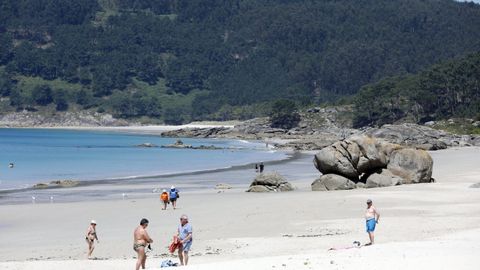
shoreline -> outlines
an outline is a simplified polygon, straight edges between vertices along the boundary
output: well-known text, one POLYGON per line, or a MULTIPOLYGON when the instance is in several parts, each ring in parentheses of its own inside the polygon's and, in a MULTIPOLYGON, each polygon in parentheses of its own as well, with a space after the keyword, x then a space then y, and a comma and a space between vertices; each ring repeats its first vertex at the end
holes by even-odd
MULTIPOLYGON (((132 269, 135 263, 135 254, 131 249, 131 234, 141 217, 147 217, 151 222, 148 230, 154 240, 152 253, 147 261, 147 269, 159 269, 160 262, 166 259, 178 260, 168 254, 167 247, 178 223, 178 217, 182 214, 189 214, 194 230, 194 241, 190 263, 185 269, 273 269, 332 269, 384 269, 390 265, 395 269, 402 269, 406 262, 410 267, 403 269, 416 269, 419 264, 426 269, 444 269, 437 266, 448 265, 449 258, 462 261, 462 269, 476 269, 476 251, 480 246, 480 232, 477 227, 480 220, 480 189, 470 188, 471 184, 479 181, 480 172, 474 156, 478 156, 480 148, 458 148, 433 152, 435 183, 396 186, 381 188, 325 192, 306 191, 312 180, 298 164, 293 164, 292 178, 299 188, 291 192, 259 194, 243 192, 245 183, 220 193, 212 188, 194 192, 182 193, 177 210, 162 211, 157 194, 134 196, 124 200, 86 201, 68 203, 0 205, 0 236, 4 241, 0 242, 0 269, 45 269, 68 268, 74 270, 85 269, 132 269), (376 232, 376 244, 371 247, 333 251, 326 251, 331 247, 342 247, 350 245, 354 241, 366 242, 368 238, 365 232, 363 214, 366 198, 371 198, 382 216, 376 232), (100 242, 93 253, 97 260, 85 260, 86 246, 81 236, 91 219, 97 219, 100 242), (16 244, 15 249, 10 245, 14 240, 16 244), (432 256, 438 261, 431 263, 432 256)), ((224 179, 234 175, 246 176, 244 170, 219 177, 224 179)))
MULTIPOLYGON (((40 191, 73 189, 83 187, 87 187, 101 185, 114 185, 131 184, 130 181, 140 181, 141 183, 160 178, 190 176, 199 176, 217 173, 251 169, 257 162, 250 163, 242 164, 210 169, 205 169, 194 171, 177 172, 161 174, 136 176, 131 176, 110 178, 89 180, 74 180, 78 184, 69 187, 67 186, 53 185, 42 188, 35 188, 34 185, 43 183, 48 184, 54 180, 36 183, 30 186, 24 188, 4 189, 0 189, 0 195, 7 195, 13 193, 17 193, 35 191, 40 191)), ((266 165, 284 165, 299 159, 303 156, 311 154, 307 151, 298 152, 300 151, 275 150, 285 154, 285 158, 266 161, 262 162, 266 165)), ((0 196, 0 205, 2 205, 2 199, 0 196)))
POLYGON ((0 126, 0 128, 11 129, 29 129, 52 130, 68 130, 83 131, 81 130, 90 131, 106 131, 127 133, 155 135, 159 135, 163 132, 167 131, 171 131, 183 129, 198 128, 232 128, 235 126, 229 122, 222 124, 219 122, 208 122, 204 123, 200 122, 191 123, 182 125, 140 125, 118 126, 42 126, 14 127, 0 126))
MULTIPOLYGON (((140 175, 112 177, 105 177, 101 179, 84 179, 80 180, 72 179, 52 179, 33 183, 23 187, 17 187, 5 189, 0 189, 0 195, 22 192, 45 190, 74 188, 79 187, 83 187, 96 185, 121 184, 128 181, 145 180, 159 178, 198 175, 244 169, 251 167, 258 162, 250 162, 242 164, 230 165, 223 167, 211 168, 188 171, 173 172, 146 174, 140 175), (64 187, 57 185, 50 185, 51 182, 61 180, 71 180, 77 183, 74 187, 64 187), (51 186, 41 188, 34 188, 38 184, 46 184, 51 186)), ((11 129, 56 130, 76 131, 99 132, 103 132, 115 134, 132 134, 140 136, 144 135, 149 136, 159 136, 162 132, 167 131, 176 130, 184 128, 207 128, 224 127, 233 128, 233 126, 223 125, 212 123, 201 123, 194 123, 178 126, 159 125, 141 126, 128 126, 100 127, 88 126, 90 127, 78 126, 46 127, 0 127, 0 128, 11 129)), ((290 149, 282 149, 270 148, 269 152, 272 151, 283 153, 285 157, 264 161, 263 162, 268 165, 285 163, 301 154, 299 151, 294 151, 290 149)), ((241 138, 204 138, 202 139, 214 140, 219 139, 233 141, 253 143, 264 143, 265 141, 243 139, 241 138)), ((171 137, 173 140, 178 138, 171 137)), ((0 196, 0 205, 2 200, 0 196)))

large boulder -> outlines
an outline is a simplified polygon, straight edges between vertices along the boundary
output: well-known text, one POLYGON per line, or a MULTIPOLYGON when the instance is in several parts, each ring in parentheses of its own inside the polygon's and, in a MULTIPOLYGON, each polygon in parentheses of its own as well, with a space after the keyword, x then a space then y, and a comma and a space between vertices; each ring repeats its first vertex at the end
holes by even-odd
POLYGON ((293 186, 283 177, 277 173, 263 173, 257 175, 253 182, 251 183, 250 187, 246 192, 277 192, 290 191, 294 190, 293 186))
POLYGON ((325 174, 321 176, 311 184, 312 190, 313 191, 319 191, 340 190, 347 190, 356 188, 356 186, 354 182, 347 178, 339 175, 333 174, 325 174))
POLYGON ((322 173, 325 174, 333 173, 342 175, 348 178, 358 178, 359 174, 356 168, 358 162, 360 158, 360 150, 357 144, 353 143, 347 140, 343 141, 337 142, 330 146, 322 149, 319 153, 315 155, 314 162, 315 167, 322 173))
POLYGON ((386 187, 390 186, 399 185, 403 183, 403 179, 386 169, 383 169, 380 171, 372 174, 367 177, 365 187, 366 188, 386 187))
POLYGON ((416 183, 426 183, 432 181, 432 173, 433 161, 430 155, 426 151, 418 149, 401 149, 393 152, 390 157, 390 160, 386 168, 395 175, 399 176, 403 179, 403 183, 407 184, 416 183))
POLYGON ((388 162, 388 158, 389 152, 393 151, 394 145, 383 142, 369 136, 354 136, 348 139, 358 145, 361 154, 357 165, 356 166, 357 171, 359 174, 363 173, 367 173, 386 166, 388 162))

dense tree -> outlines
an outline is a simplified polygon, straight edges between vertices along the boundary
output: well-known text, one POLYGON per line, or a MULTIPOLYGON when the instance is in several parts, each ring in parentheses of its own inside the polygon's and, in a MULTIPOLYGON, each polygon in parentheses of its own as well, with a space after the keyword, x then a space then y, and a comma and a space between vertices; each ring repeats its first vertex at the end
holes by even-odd
POLYGON ((290 129, 297 126, 300 121, 300 116, 297 111, 297 106, 293 101, 289 100, 278 100, 273 103, 269 117, 270 117, 271 126, 277 128, 290 129))
POLYGON ((164 120, 165 124, 172 125, 180 125, 184 123, 184 114, 182 108, 178 107, 174 108, 169 108, 165 109, 164 116, 164 120))
POLYGON ((60 90, 55 91, 53 95, 53 100, 56 106, 56 110, 59 111, 64 111, 68 110, 68 106, 69 107, 65 91, 60 89, 60 90))
MULTIPOLYGON (((277 99, 290 99, 301 105, 328 102, 356 94, 362 86, 380 81, 384 78, 416 73, 438 62, 480 51, 480 5, 443 0, 368 1, 364 0, 313 1, 309 0, 221 0, 201 1, 179 0, 121 0, 109 1, 87 0, 2 0, 0 4, 0 68, 4 68, 10 78, 38 77, 50 81, 59 80, 78 85, 75 89, 83 89, 89 101, 76 97, 77 102, 85 108, 97 105, 125 117, 148 115, 159 117, 158 104, 171 99, 163 99, 158 89, 162 89, 176 97, 190 96, 191 109, 181 111, 184 119, 222 119, 252 115, 248 109, 277 99), (131 89, 137 81, 145 82, 154 87, 142 94, 142 98, 134 98, 131 89), (141 100, 151 96, 152 102, 139 101, 150 108, 140 109, 124 102, 141 100), (112 106, 111 99, 117 101, 116 106, 112 106)), ((448 111, 434 113, 460 114, 456 99, 446 98, 443 102, 448 111)), ((386 122, 402 116, 403 108, 397 110, 393 104, 390 109, 391 119, 383 117, 386 122)), ((27 100, 31 97, 28 89, 18 89, 27 100)), ((425 107, 429 100, 419 101, 418 107, 425 107)), ((389 94, 391 100, 395 100, 395 94, 389 94)))
POLYGON ((35 87, 32 92, 32 99, 37 105, 44 106, 50 104, 53 100, 53 96, 52 89, 47 85, 41 85, 36 87, 35 87))
POLYGON ((10 77, 5 73, 0 71, 0 96, 4 97, 5 96, 9 96, 11 92, 12 87, 14 86, 12 82, 10 77))
POLYGON ((355 126, 374 125, 380 125, 406 119, 415 122, 421 122, 452 117, 469 117, 474 118, 480 116, 480 52, 461 59, 452 60, 432 67, 416 75, 388 78, 374 84, 368 85, 362 88, 355 98, 355 117, 354 122, 355 126))

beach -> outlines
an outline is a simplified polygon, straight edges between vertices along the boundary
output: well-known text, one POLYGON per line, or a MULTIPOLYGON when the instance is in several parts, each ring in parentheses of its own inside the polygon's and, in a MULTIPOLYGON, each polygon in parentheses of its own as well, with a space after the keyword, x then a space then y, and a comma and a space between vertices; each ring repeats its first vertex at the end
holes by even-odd
MULTIPOLYGON (((304 172, 305 166, 299 166, 298 177, 289 180, 298 188, 294 191, 282 193, 254 194, 245 192, 253 175, 246 169, 232 172, 246 177, 245 183, 236 185, 232 189, 221 191, 211 188, 182 193, 176 210, 162 211, 157 193, 119 199, 99 200, 65 203, 43 203, 0 206, 0 269, 133 269, 135 262, 132 246, 132 232, 142 217, 150 219, 149 233, 154 240, 146 269, 159 269, 161 261, 168 259, 177 260, 168 254, 167 248, 176 229, 181 214, 188 214, 194 230, 194 240, 189 269, 421 269, 478 269, 478 251, 480 247, 480 189, 469 186, 480 181, 479 148, 465 147, 431 152, 434 162, 433 176, 436 183, 408 185, 383 188, 327 192, 309 192, 312 174, 304 172), (353 241, 367 242, 363 215, 366 198, 371 198, 382 216, 376 231, 376 245, 348 250, 353 241), (96 219, 100 242, 94 252, 95 260, 86 260, 86 246, 84 234, 90 219, 96 219), (335 251, 327 251, 333 247, 340 249, 335 251)), ((295 177, 295 161, 281 165, 289 168, 290 178, 295 177)))

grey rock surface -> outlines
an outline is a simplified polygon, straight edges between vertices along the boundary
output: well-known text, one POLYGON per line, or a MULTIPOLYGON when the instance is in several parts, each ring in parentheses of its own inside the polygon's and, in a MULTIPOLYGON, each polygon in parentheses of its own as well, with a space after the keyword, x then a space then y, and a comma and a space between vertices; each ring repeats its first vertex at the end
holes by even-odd
POLYGON ((356 187, 355 183, 349 179, 340 175, 334 174, 325 174, 321 176, 311 184, 312 191, 319 191, 342 190, 346 190, 355 189, 356 187))
POLYGON ((390 158, 390 161, 387 167, 389 171, 403 179, 403 183, 407 184, 414 183, 426 183, 431 182, 432 171, 433 165, 433 160, 430 155, 426 151, 417 149, 401 149, 393 152, 390 158))
POLYGON ((282 176, 277 173, 262 173, 257 175, 251 184, 247 192, 279 192, 290 191, 294 190, 293 186, 282 176))

